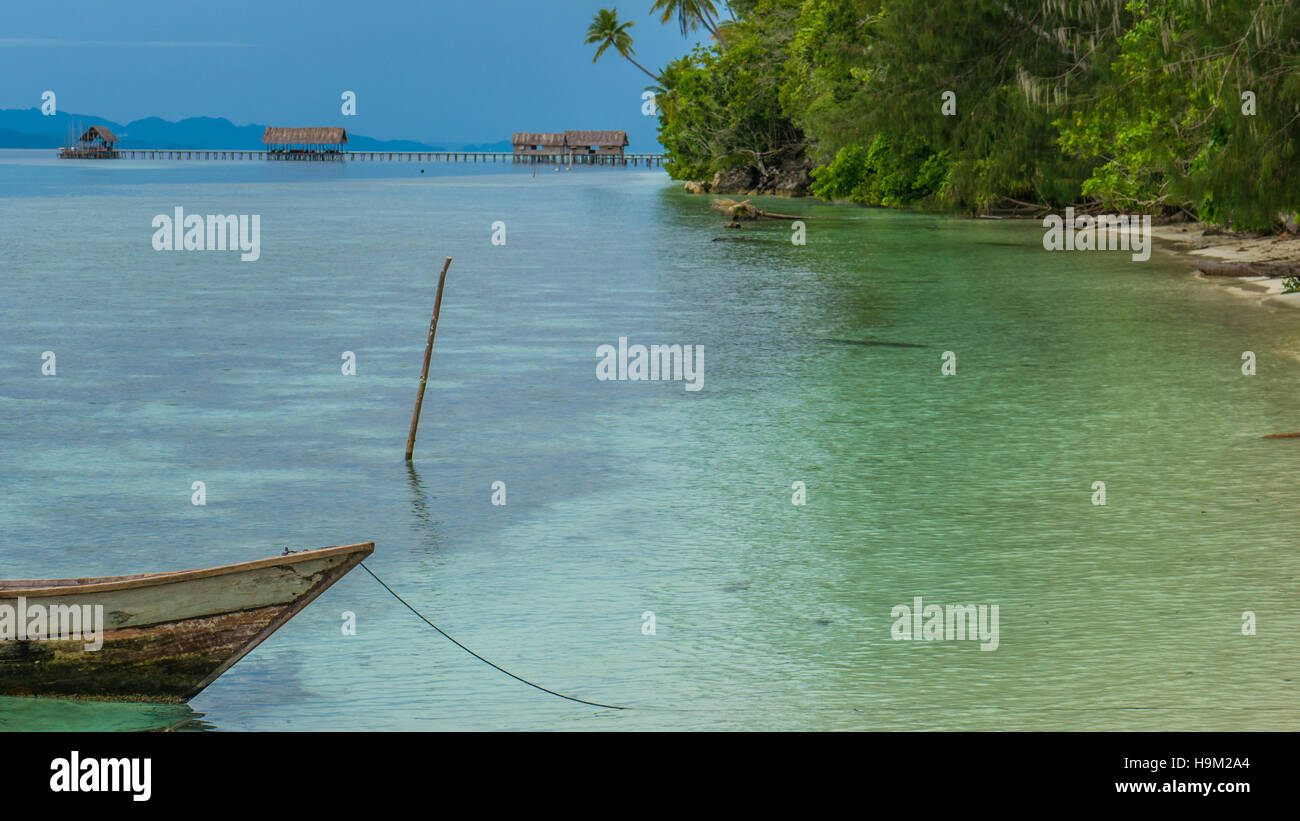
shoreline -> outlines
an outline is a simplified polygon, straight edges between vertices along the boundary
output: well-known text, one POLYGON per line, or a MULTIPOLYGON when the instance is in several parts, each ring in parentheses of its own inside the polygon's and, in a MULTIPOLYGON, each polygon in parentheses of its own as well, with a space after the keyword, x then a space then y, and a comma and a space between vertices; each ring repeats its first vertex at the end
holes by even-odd
MULTIPOLYGON (((1212 228, 1202 223, 1153 224, 1151 231, 1153 239, 1160 240, 1163 249, 1184 257, 1194 266, 1200 261, 1252 264, 1300 263, 1300 237, 1292 235, 1263 236, 1233 233, 1212 228)), ((1198 279, 1230 289, 1239 295, 1255 299, 1260 304, 1272 307, 1300 308, 1300 292, 1284 294, 1286 275, 1210 275, 1198 269, 1193 275, 1198 279)))
MULTIPOLYGON (((1226 288, 1240 296, 1251 297, 1258 296, 1257 303, 1273 307, 1300 308, 1300 292, 1285 293, 1284 280, 1292 276, 1300 277, 1300 234, 1260 235, 1219 229, 1202 222, 1170 223, 1151 225, 1151 239, 1160 241, 1160 249, 1185 258, 1194 270, 1194 278, 1226 288), (1240 273, 1238 269, 1216 274, 1206 273, 1201 266, 1207 263, 1227 263, 1233 268, 1253 266, 1290 269, 1283 273, 1240 273)), ((852 204, 826 200, 810 195, 793 195, 787 192, 731 191, 719 188, 717 178, 712 183, 687 181, 683 187, 687 194, 711 197, 722 196, 804 198, 830 205, 852 204)), ((1039 219, 1031 216, 1002 216, 997 219, 1039 219)))

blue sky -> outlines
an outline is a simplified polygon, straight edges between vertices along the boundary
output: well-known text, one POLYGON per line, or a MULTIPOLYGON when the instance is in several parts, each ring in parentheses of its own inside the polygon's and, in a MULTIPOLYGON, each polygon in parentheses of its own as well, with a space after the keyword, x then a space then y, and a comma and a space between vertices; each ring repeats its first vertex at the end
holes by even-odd
MULTIPOLYGON (((610 0, 368 0, 364 2, 288 2, 284 0, 225 0, 212 4, 167 0, 121 0, 114 2, 6 0, 0 36, 0 108, 38 108, 43 90, 55 90, 59 111, 102 116, 120 123, 152 115, 174 120, 192 116, 221 116, 240 124, 341 125, 370 137, 453 143, 496 142, 516 130, 627 129, 633 150, 655 148, 655 119, 641 115, 641 93, 651 80, 611 50, 593 65, 593 48, 582 43, 592 15, 610 0), (342 117, 340 94, 347 89, 357 93, 357 116, 342 117)), ((691 48, 674 23, 664 25, 648 13, 652 0, 619 4, 620 19, 631 20, 637 59, 653 71, 691 48)))

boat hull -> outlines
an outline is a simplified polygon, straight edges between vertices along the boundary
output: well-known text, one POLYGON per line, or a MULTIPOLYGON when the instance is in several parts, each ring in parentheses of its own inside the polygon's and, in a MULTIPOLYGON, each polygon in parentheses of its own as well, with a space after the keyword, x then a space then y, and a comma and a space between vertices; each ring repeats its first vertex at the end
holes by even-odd
POLYGON ((26 695, 121 701, 184 702, 194 697, 374 550, 372 543, 301 552, 263 560, 204 570, 108 578, 35 581, 0 581, 0 607, 63 607, 103 607, 102 648, 88 649, 85 640, 0 640, 0 695, 26 695))

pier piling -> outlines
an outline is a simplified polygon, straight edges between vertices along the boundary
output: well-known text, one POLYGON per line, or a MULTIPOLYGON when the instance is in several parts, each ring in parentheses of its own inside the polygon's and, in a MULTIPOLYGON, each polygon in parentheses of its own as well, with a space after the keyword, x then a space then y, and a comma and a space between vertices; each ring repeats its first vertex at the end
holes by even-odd
POLYGON ((663 155, 647 153, 631 154, 563 154, 545 155, 504 152, 319 152, 290 153, 262 150, 220 150, 114 149, 93 154, 78 150, 65 148, 59 156, 72 159, 100 158, 105 159, 225 161, 264 160, 342 161, 489 162, 568 165, 611 166, 662 167, 665 159, 663 155))

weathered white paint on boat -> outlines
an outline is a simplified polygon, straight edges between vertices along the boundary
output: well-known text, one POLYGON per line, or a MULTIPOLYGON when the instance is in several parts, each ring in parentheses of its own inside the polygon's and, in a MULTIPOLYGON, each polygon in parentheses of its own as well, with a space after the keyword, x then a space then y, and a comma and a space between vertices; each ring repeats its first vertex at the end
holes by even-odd
POLYGON ((0 604, 15 606, 20 595, 29 605, 104 607, 104 647, 98 651, 86 650, 83 642, 55 641, 0 641, 0 694, 38 695, 147 701, 183 701, 193 697, 373 551, 373 542, 309 551, 203 570, 98 578, 46 580, 0 580, 0 604))

